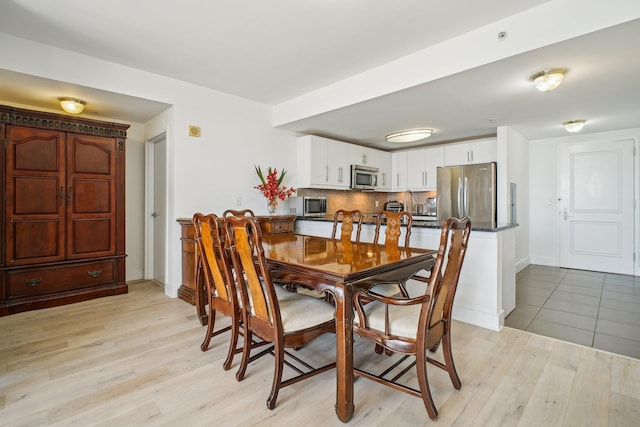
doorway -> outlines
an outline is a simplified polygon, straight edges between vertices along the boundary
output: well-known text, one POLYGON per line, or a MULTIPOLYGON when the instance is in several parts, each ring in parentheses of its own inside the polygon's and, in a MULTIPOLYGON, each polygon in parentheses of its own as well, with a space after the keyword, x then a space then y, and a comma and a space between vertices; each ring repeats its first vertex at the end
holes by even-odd
POLYGON ((634 140, 621 140, 571 145, 560 148, 560 178, 559 263, 560 267, 630 275, 634 273, 634 140))
POLYGON ((167 157, 166 134, 162 134, 146 142, 146 181, 145 236, 145 279, 154 281, 164 286, 166 282, 166 265, 167 207, 167 185, 166 181, 167 157))

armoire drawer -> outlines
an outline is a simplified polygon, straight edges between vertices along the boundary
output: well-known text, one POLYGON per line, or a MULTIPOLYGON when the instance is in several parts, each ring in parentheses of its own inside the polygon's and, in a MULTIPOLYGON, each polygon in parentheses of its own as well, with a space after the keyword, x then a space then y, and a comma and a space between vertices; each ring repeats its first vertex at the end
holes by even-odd
POLYGON ((8 272, 7 277, 8 299, 32 296, 72 290, 110 283, 114 283, 115 271, 115 260, 108 260, 100 262, 80 263, 53 266, 46 268, 40 268, 24 270, 17 270, 8 272))

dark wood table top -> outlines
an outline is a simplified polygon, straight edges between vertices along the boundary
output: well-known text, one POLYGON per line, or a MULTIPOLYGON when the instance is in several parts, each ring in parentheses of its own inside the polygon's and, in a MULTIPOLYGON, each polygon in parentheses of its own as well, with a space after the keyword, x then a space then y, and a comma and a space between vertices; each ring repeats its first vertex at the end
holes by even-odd
POLYGON ((425 249, 398 247, 391 247, 370 243, 358 243, 322 237, 297 234, 286 234, 284 235, 263 236, 263 245, 269 262, 275 267, 281 266, 289 271, 298 271, 306 275, 317 276, 336 282, 350 282, 367 278, 374 278, 382 274, 387 274, 393 270, 395 275, 402 277, 403 266, 408 266, 410 271, 415 272, 415 264, 424 262, 431 259, 436 251, 429 249, 425 249))

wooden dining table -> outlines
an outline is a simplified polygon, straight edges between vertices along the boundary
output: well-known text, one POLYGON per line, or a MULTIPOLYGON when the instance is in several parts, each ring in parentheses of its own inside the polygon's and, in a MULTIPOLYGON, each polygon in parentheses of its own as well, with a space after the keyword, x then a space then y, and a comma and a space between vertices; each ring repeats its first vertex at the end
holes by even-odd
POLYGON ((435 250, 380 245, 369 243, 359 243, 291 233, 287 234, 263 236, 263 244, 274 278, 296 282, 303 282, 318 291, 326 291, 332 294, 335 302, 336 338, 336 363, 337 385, 336 412, 339 419, 344 422, 350 421, 354 411, 353 364, 353 320, 354 314, 352 302, 354 289, 369 288, 375 283, 404 281, 422 269, 432 268, 435 250))

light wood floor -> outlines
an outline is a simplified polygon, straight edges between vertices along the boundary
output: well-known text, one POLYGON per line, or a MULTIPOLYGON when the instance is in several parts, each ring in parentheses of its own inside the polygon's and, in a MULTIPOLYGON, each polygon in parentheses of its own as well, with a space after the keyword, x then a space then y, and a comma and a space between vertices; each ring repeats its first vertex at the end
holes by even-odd
MULTIPOLYGON (((178 299, 169 299, 155 284, 144 282, 131 284, 129 294, 0 318, 0 426, 111 426, 136 425, 199 426, 342 425, 335 416, 335 372, 331 371, 281 390, 275 411, 268 410, 265 404, 271 382, 273 359, 266 356, 250 365, 244 382, 235 382, 236 357, 232 371, 222 370, 228 335, 214 338, 212 349, 203 353, 199 347, 205 330, 196 321, 194 307, 178 299)), ((421 400, 363 379, 355 381, 355 414, 349 425, 360 426, 562 426, 640 426, 640 360, 625 357, 508 328, 498 333, 457 322, 453 331, 454 355, 463 385, 461 391, 454 391, 445 372, 430 366, 430 382, 440 414, 437 423, 429 420, 421 400)), ((318 362, 333 360, 334 338, 329 334, 299 352, 306 358, 318 362)), ((387 362, 386 356, 376 355, 370 342, 355 341, 358 366, 387 362)))

